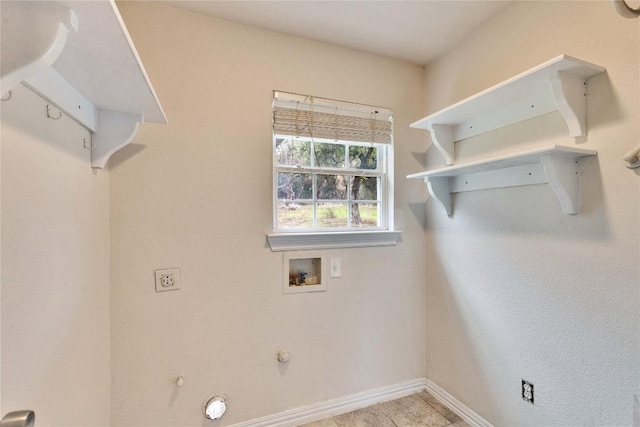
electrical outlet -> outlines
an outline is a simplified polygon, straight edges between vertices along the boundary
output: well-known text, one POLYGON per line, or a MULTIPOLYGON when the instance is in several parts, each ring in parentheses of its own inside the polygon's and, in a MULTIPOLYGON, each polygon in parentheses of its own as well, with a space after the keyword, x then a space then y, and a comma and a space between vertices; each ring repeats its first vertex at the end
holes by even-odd
POLYGON ((342 276, 341 263, 341 259, 339 258, 331 258, 330 261, 330 277, 333 278, 338 278, 342 276))
POLYGON ((534 385, 531 383, 523 379, 522 382, 522 399, 527 402, 531 403, 533 406, 534 402, 534 385))
POLYGON ((173 268, 171 269, 163 269, 155 270, 155 286, 156 292, 162 292, 167 291, 176 290, 180 289, 180 270, 177 268, 173 268))

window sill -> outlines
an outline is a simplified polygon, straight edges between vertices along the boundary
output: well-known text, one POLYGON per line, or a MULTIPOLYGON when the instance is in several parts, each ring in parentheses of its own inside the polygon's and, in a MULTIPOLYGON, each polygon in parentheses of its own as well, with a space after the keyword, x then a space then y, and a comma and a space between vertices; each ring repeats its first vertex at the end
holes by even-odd
POLYGON ((267 240, 273 252, 302 250, 313 249, 332 249, 366 247, 389 246, 395 246, 400 238, 401 231, 395 231, 384 230, 380 231, 353 231, 341 232, 277 233, 267 234, 267 240))

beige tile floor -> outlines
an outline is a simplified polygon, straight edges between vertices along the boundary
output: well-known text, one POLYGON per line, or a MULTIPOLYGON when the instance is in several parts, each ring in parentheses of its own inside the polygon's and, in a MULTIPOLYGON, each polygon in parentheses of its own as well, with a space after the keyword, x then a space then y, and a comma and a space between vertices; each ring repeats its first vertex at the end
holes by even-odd
POLYGON ((465 421, 452 411, 441 403, 429 393, 425 391, 391 401, 382 403, 369 407, 345 414, 307 424, 301 427, 446 427, 470 427, 465 421))

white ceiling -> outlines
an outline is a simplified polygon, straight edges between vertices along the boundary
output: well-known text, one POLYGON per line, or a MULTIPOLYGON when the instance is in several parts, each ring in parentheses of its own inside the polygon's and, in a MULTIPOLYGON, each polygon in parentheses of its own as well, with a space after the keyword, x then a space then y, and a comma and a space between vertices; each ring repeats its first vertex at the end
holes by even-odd
POLYGON ((461 42, 465 36, 512 4, 515 0, 441 0, 405 1, 401 0, 369 1, 354 0, 328 1, 307 0, 289 1, 175 1, 156 1, 169 6, 273 31, 301 37, 419 64, 425 64, 441 55, 461 42))

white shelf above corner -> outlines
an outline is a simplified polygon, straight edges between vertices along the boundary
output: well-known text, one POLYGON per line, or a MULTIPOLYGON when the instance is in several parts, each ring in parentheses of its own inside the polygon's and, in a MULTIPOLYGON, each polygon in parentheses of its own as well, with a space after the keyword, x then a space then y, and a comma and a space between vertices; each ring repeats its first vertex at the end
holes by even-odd
POLYGON ((63 111, 93 133, 92 167, 103 168, 112 154, 130 142, 142 122, 167 123, 166 117, 116 6, 113 0, 83 1, 54 1, 2 2, 2 54, 1 87, 3 96, 15 85, 21 82, 63 111))
POLYGON ((450 194, 454 193, 486 189, 548 183, 556 195, 565 214, 579 214, 579 174, 583 160, 597 155, 597 151, 578 148, 552 145, 551 146, 493 158, 407 175, 408 179, 422 179, 427 183, 430 194, 442 204, 449 216, 453 214, 450 194))
POLYGON ((434 144, 444 157, 447 165, 454 165, 454 142, 554 111, 560 111, 567 124, 570 136, 575 137, 585 136, 587 132, 586 121, 586 82, 588 78, 604 72, 606 68, 565 55, 561 55, 549 61, 413 123, 410 127, 429 130, 434 144))

